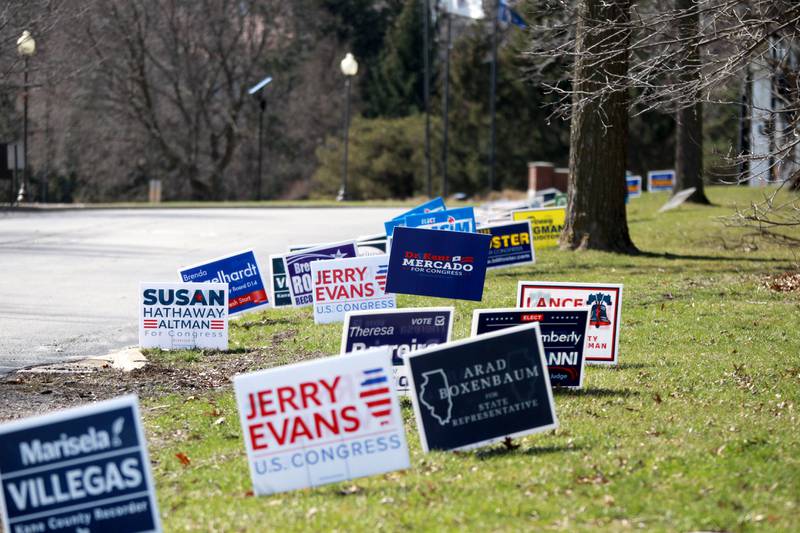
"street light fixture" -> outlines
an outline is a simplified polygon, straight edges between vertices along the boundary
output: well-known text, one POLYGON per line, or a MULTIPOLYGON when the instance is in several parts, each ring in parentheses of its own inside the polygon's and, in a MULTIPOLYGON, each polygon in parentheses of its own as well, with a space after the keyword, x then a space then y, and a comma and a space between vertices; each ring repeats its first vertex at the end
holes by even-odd
POLYGON ((259 118, 258 149, 258 162, 257 185, 257 193, 256 198, 259 202, 262 198, 262 176, 263 154, 263 121, 266 108, 266 99, 263 91, 272 81, 272 77, 268 76, 252 87, 248 90, 248 94, 257 97, 260 109, 259 118))
POLYGON ((24 64, 23 103, 24 108, 23 117, 23 182, 18 195, 17 202, 23 201, 25 196, 29 177, 28 150, 28 66, 29 58, 35 54, 36 44, 34 39, 28 30, 25 30, 17 41, 17 52, 23 58, 24 64))
POLYGON ((344 202, 347 198, 348 151, 350 112, 351 88, 351 79, 358 73, 358 63, 352 54, 348 52, 340 64, 341 73, 345 76, 345 89, 346 93, 343 135, 344 147, 342 186, 340 190, 338 199, 344 202))

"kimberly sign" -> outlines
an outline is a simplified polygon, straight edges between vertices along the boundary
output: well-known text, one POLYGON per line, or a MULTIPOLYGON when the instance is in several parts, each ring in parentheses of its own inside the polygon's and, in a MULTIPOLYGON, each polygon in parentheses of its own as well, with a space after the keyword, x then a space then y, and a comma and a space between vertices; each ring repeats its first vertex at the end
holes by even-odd
POLYGON ((401 227, 396 227, 391 248, 387 286, 387 292, 480 301, 483 293, 489 247, 490 236, 481 234, 401 227))
POLYGON ((427 452, 431 450, 464 450, 512 438, 552 429, 558 425, 538 324, 533 323, 410 353, 405 358, 411 383, 413 403, 423 449, 427 452))
POLYGON ((518 286, 517 303, 521 309, 555 308, 567 310, 574 309, 589 309, 589 326, 586 339, 586 360, 588 364, 617 364, 622 303, 623 284, 604 284, 520 281, 518 286))
POLYGON ((584 352, 587 334, 588 310, 582 309, 567 310, 549 309, 486 309, 473 311, 472 336, 479 335, 533 322, 538 322, 540 326, 543 346, 545 352, 550 381, 553 386, 581 388, 583 382, 585 357, 584 352))
POLYGON ((141 532, 161 530, 149 461, 136 396, 127 396, 112 400, 0 425, 0 501, 3 512, 3 523, 5 532, 89 531, 141 532))
POLYGON ((486 234, 491 236, 491 241, 487 265, 488 268, 497 268, 535 263, 535 256, 530 221, 516 222, 493 224, 479 228, 478 233, 486 234))
POLYGON ((313 283, 314 318, 316 323, 326 323, 342 321, 346 313, 352 311, 391 309, 396 307, 396 295, 385 293, 388 262, 388 255, 378 255, 311 262, 311 271, 313 283))
POLYGON ((228 350, 228 283, 141 283, 139 291, 139 345, 143 348, 180 349, 209 349, 228 350))
POLYGON ((233 315, 243 312, 269 307, 268 288, 265 282, 253 251, 247 250, 238 253, 180 269, 178 273, 182 282, 200 282, 227 283, 229 290, 229 314, 233 315))
POLYGON ((311 265, 314 261, 333 259, 339 259, 358 256, 357 249, 354 241, 319 245, 284 254, 284 260, 285 270, 293 304, 297 306, 313 305, 313 280, 311 270, 311 265))
POLYGON ((341 354, 358 352, 372 348, 386 346, 391 349, 395 389, 403 395, 409 391, 408 377, 405 369, 404 356, 413 351, 447 343, 451 339, 453 307, 441 307, 439 308, 421 308, 399 309, 388 311, 371 311, 346 313, 341 345, 341 354))
POLYGON ((408 468, 409 458, 402 418, 397 397, 391 386, 391 359, 389 348, 379 348, 346 357, 325 358, 234 377, 234 385, 254 492, 263 495, 321 485, 408 468))

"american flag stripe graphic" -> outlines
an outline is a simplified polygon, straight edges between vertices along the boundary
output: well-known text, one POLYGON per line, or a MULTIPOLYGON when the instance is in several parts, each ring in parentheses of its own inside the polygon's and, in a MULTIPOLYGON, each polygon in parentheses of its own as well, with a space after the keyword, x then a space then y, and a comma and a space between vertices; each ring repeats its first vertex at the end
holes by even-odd
POLYGON ((155 319, 144 319, 143 322, 144 329, 157 329, 157 320, 155 319))
POLYGON ((211 329, 214 330, 223 330, 224 328, 224 321, 222 320, 211 320, 211 329))
POLYGON ((365 401, 367 407, 371 415, 379 421, 381 425, 385 425, 390 422, 389 418, 391 414, 391 402, 390 391, 386 374, 382 368, 375 368, 362 371, 363 379, 360 384, 360 398, 365 401))
POLYGON ((388 264, 386 265, 380 265, 377 270, 375 278, 381 290, 385 292, 387 274, 388 272, 388 264))

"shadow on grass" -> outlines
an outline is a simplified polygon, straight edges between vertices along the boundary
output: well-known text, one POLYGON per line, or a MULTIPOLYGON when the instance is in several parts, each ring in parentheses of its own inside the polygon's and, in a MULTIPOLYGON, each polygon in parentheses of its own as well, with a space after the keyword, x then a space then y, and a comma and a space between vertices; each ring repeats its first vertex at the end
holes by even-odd
POLYGON ((282 318, 269 318, 253 321, 230 321, 230 325, 233 326, 244 329, 249 329, 256 326, 264 326, 283 325, 300 323, 300 319, 296 318, 282 318))
POLYGON ((601 369, 607 371, 620 371, 640 369, 653 368, 668 366, 676 366, 676 363, 671 361, 659 361, 658 364, 652 363, 638 362, 634 363, 628 362, 623 362, 616 365, 595 365, 593 368, 601 369))
POLYGON ((610 397, 624 397, 639 396, 640 392, 630 389, 620 389, 598 388, 581 389, 553 388, 554 395, 560 396, 583 397, 597 398, 610 397))
POLYGON ((637 254, 631 254, 635 257, 674 260, 701 261, 724 261, 770 263, 785 263, 788 259, 782 258, 756 257, 742 257, 698 255, 676 254, 665 252, 650 252, 640 250, 637 254))
POLYGON ((524 448, 519 447, 511 448, 504 446, 496 446, 476 451, 474 455, 477 459, 484 460, 513 455, 528 455, 535 456, 559 453, 570 453, 588 450, 590 448, 583 446, 571 446, 552 445, 548 446, 535 446, 524 448))

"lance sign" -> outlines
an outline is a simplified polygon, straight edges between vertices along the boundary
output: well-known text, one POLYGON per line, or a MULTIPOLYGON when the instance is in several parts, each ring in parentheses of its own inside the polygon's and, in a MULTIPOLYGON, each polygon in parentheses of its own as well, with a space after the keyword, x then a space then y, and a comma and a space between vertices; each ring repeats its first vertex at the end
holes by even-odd
POLYGON ((229 297, 228 303, 230 315, 264 308, 269 306, 269 301, 267 293, 267 286, 262 276, 258 263, 252 250, 249 250, 215 259, 199 264, 183 268, 178 271, 181 281, 186 282, 201 282, 228 283, 229 297))
POLYGON ((530 221, 503 223, 484 226, 478 229, 479 233, 490 235, 491 237, 487 268, 497 268, 527 264, 535 262, 535 257, 530 221))
POLYGON ((295 306, 305 306, 313 304, 313 281, 311 271, 311 263, 321 260, 338 259, 358 256, 354 240, 340 243, 317 245, 284 255, 284 263, 290 292, 292 297, 292 301, 295 306))
POLYGON ((228 285, 224 283, 140 283, 139 345, 143 348, 184 349, 204 348, 209 349, 228 350, 228 285))
POLYGON ((385 293, 388 262, 388 255, 376 255, 334 260, 316 261, 311 264, 311 271, 314 282, 313 300, 314 304, 314 318, 316 323, 326 323, 342 321, 346 312, 396 308, 396 295, 385 293))
POLYGON ((408 468, 409 458, 398 400, 390 385, 391 367, 389 348, 378 348, 348 357, 325 358, 234 377, 234 386, 254 490, 259 495, 281 492, 408 468))
POLYGON ((82 531, 111 531, 123 533, 161 530, 146 445, 141 425, 136 396, 127 396, 86 406, 0 425, 0 500, 2 504, 4 531, 9 532, 82 531))
POLYGON ((587 364, 617 364, 623 288, 623 284, 604 284, 519 281, 517 299, 519 308, 589 309, 589 328, 587 332, 585 352, 587 364))

